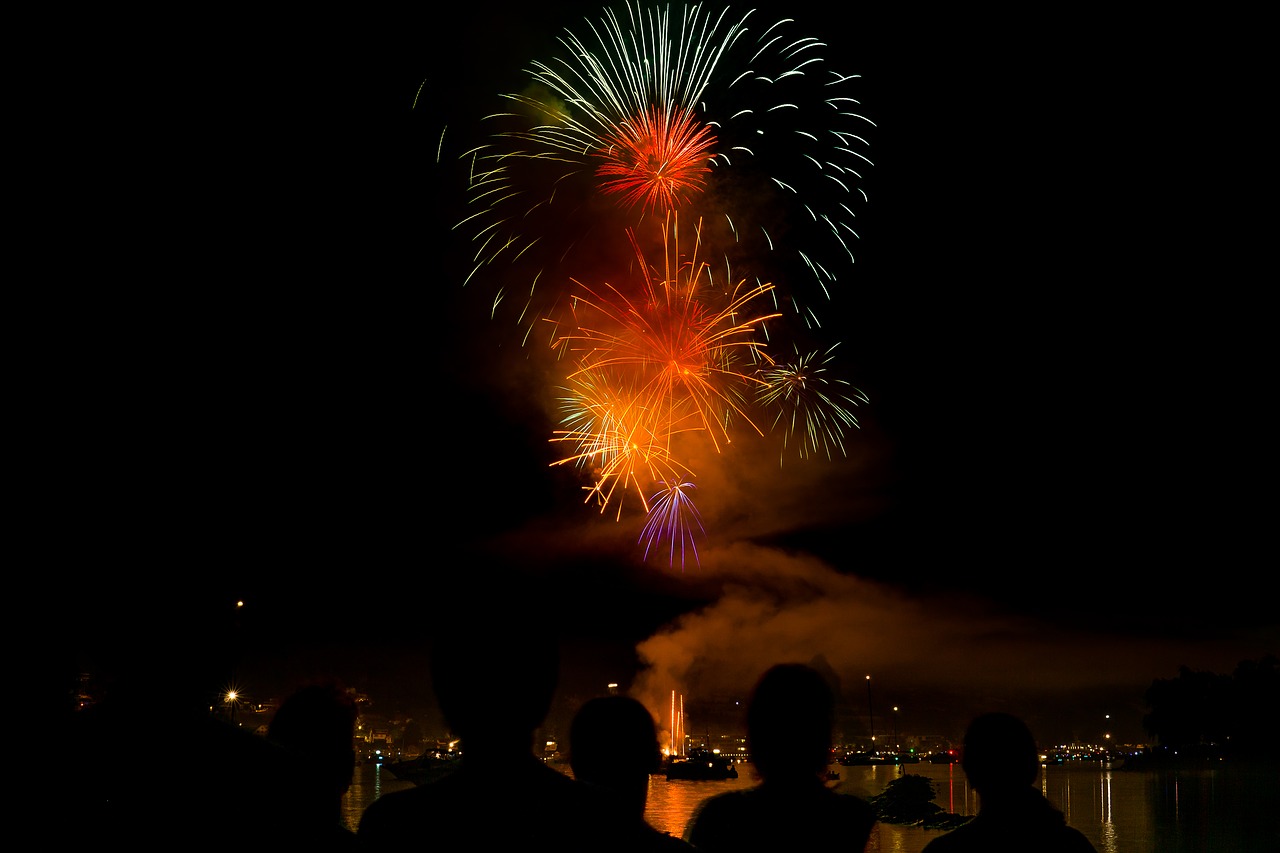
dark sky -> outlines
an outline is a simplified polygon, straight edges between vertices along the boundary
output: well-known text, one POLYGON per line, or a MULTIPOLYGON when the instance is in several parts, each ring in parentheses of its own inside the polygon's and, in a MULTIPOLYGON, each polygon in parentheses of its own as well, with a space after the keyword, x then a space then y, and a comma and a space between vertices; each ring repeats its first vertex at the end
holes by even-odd
POLYGON ((68 194, 47 200, 69 234, 58 255, 74 273, 49 315, 50 406, 49 548, 54 564, 70 567, 89 645, 153 612, 151 602, 243 596, 251 605, 258 671, 339 669, 354 682, 415 697, 421 627, 469 574, 468 549, 497 541, 524 557, 572 644, 570 686, 620 679, 658 706, 673 688, 714 705, 738 696, 770 661, 825 658, 855 706, 870 672, 880 701, 911 705, 918 727, 955 732, 983 705, 1011 705, 1056 735, 1088 737, 1099 713, 1120 713, 1136 739, 1143 688, 1185 665, 1222 672, 1276 650, 1275 604, 1263 593, 1263 504, 1269 483, 1254 305, 1243 260, 1257 231, 1240 212, 1253 138, 1226 71, 1190 34, 1135 20, 972 17, 860 11, 834 21, 819 3, 784 4, 789 15, 826 41, 834 63, 865 78, 864 107, 876 122, 855 274, 837 298, 842 362, 868 398, 845 460, 778 466, 770 451, 707 466, 701 564, 673 567, 636 560, 635 528, 586 508, 552 461, 545 379, 511 330, 485 318, 490 293, 460 283, 466 249, 457 231, 456 172, 435 153, 461 150, 499 94, 523 85, 523 67, 595 6, 488 5, 449 20, 424 14, 181 24, 154 45, 124 37, 77 59, 70 132, 58 138, 68 194))

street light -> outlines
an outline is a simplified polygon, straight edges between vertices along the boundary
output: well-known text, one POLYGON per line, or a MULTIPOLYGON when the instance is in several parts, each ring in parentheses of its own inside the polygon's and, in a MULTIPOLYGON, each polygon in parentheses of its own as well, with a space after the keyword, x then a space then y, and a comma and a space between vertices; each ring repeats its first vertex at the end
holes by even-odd
POLYGON ((235 721, 235 709, 238 697, 238 693, 234 689, 227 692, 225 699, 229 709, 230 722, 234 725, 235 721))
POLYGON ((898 716, 899 707, 895 705, 892 709, 894 714, 893 719, 893 732, 894 746, 895 750, 900 751, 900 745, 898 741, 898 716))

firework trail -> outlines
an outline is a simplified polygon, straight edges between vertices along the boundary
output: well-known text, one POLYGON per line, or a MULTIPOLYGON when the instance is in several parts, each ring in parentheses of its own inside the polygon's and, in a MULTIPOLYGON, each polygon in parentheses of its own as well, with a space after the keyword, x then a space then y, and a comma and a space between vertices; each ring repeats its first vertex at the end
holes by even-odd
POLYGON ((871 121, 859 112, 856 77, 829 68, 821 41, 796 32, 792 20, 770 22, 751 12, 710 11, 701 4, 654 9, 629 1, 559 38, 563 54, 530 64, 527 88, 505 96, 512 108, 486 117, 493 130, 488 142, 466 153, 470 178, 467 215, 455 227, 469 232, 474 254, 469 281, 490 266, 501 270, 493 312, 512 310, 526 335, 566 306, 559 270, 598 251, 624 253, 616 235, 638 228, 647 215, 678 209, 706 219, 708 232, 733 266, 747 265, 756 280, 788 281, 785 291, 773 293, 776 307, 810 330, 821 325, 817 309, 854 262, 855 209, 867 199, 862 186, 871 121))

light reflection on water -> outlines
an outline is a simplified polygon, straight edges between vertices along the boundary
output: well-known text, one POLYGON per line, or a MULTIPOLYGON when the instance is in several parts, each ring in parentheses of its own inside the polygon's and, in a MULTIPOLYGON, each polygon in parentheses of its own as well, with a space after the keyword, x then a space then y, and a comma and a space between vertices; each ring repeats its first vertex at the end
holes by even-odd
MULTIPOLYGON (((1094 761, 1043 767, 1040 791, 1067 815, 1068 823, 1084 832, 1100 853, 1272 853, 1280 849, 1280 788, 1275 769, 1220 768, 1189 771, 1115 771, 1094 761)), ((832 767, 841 775, 834 789, 868 798, 882 792, 888 783, 903 773, 925 776, 934 782, 937 804, 946 811, 964 815, 976 814, 978 803, 959 765, 920 765, 832 767)), ((738 778, 720 781, 667 781, 662 775, 651 776, 646 818, 658 829, 679 837, 697 805, 705 798, 724 791, 748 787, 757 782, 749 765, 740 765, 738 778)), ((343 803, 346 822, 354 830, 365 806, 381 795, 412 786, 375 765, 361 765, 343 803)), ((874 830, 866 853, 920 853, 925 844, 943 831, 881 823, 874 830)), ((555 765, 569 776, 568 766, 555 765)))
POLYGON ((347 826, 354 831, 358 828, 360 817, 365 807, 379 797, 397 790, 413 787, 412 783, 402 781, 397 779, 380 765, 372 763, 365 763, 356 767, 352 785, 344 796, 342 803, 343 818, 347 826))
POLYGON ((646 819, 655 828, 677 837, 681 836, 689 818, 698 804, 705 798, 726 791, 747 788, 757 783, 750 765, 740 764, 738 778, 709 781, 683 780, 668 780, 662 775, 650 776, 649 792, 646 807, 646 819))

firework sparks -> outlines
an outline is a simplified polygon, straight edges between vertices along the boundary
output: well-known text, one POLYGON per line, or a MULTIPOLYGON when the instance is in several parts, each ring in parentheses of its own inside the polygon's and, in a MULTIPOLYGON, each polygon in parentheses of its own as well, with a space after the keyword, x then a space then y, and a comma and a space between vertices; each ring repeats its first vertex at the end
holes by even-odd
POLYGON ((454 228, 469 233, 473 253, 468 277, 494 280, 493 314, 515 315, 524 346, 535 339, 550 344, 562 373, 559 426, 550 440, 568 449, 553 465, 577 468, 587 498, 622 521, 624 502, 642 507, 644 558, 665 551, 670 562, 698 559, 696 539, 705 533, 694 499, 694 459, 726 452, 740 434, 781 436, 781 457, 845 456, 848 430, 859 427, 852 410, 868 399, 831 369, 834 346, 776 361, 768 348, 796 333, 820 338, 819 308, 854 262, 855 208, 866 199, 863 182, 871 123, 855 98, 859 78, 829 68, 821 40, 795 33, 791 19, 768 23, 753 12, 712 11, 701 5, 647 7, 642 0, 622 0, 618 6, 559 36, 560 54, 530 64, 525 88, 502 95, 507 108, 486 117, 488 141, 465 153, 468 212, 454 228), (677 222, 697 222, 690 252, 682 252, 677 222), (703 252, 723 257, 723 267, 703 261, 703 252), (573 278, 568 270, 610 270, 573 278), (750 275, 736 279, 730 270, 746 268, 750 275))
POLYGON ((603 192, 620 195, 627 207, 639 205, 647 211, 677 209, 680 201, 703 188, 709 168, 706 164, 706 152, 714 146, 714 137, 709 127, 697 125, 690 113, 679 110, 651 108, 634 122, 628 121, 619 128, 604 156, 609 160, 596 170, 597 177, 607 178, 601 185, 603 192))
POLYGON ((783 456, 793 437, 800 459, 821 451, 830 459, 835 451, 845 456, 844 435, 847 428, 860 426, 850 408, 869 401, 865 395, 846 380, 835 378, 829 375, 835 344, 825 352, 797 353, 795 359, 765 368, 761 373, 765 384, 759 387, 757 395, 761 405, 776 411, 773 427, 781 432, 783 437, 783 456))
POLYGON ((673 216, 664 231, 665 259, 661 276, 649 267, 638 245, 634 247, 640 262, 642 289, 634 300, 614 285, 594 289, 576 281, 582 292, 575 300, 575 328, 554 344, 573 353, 580 372, 612 375, 617 384, 634 389, 635 405, 665 422, 667 436, 686 429, 700 429, 708 433, 718 452, 731 439, 730 426, 740 419, 761 435, 744 407, 743 387, 762 384, 752 373, 737 368, 738 364, 759 361, 762 344, 752 335, 757 328, 779 314, 743 314, 752 302, 773 289, 768 283, 748 287, 741 281, 731 287, 717 284, 708 265, 699 261, 700 228, 691 257, 685 261, 679 254, 678 223, 673 216))
POLYGON ((810 329, 821 326, 815 304, 827 300, 840 275, 853 260, 855 207, 866 200, 862 172, 868 164, 866 131, 873 126, 855 98, 858 78, 829 68, 819 39, 795 34, 790 19, 769 24, 750 11, 737 17, 695 5, 655 9, 629 2, 585 23, 584 37, 567 30, 559 39, 564 55, 530 63, 528 88, 504 96, 514 108, 486 117, 494 128, 490 141, 466 153, 470 166, 470 212, 459 226, 472 229, 475 250, 472 277, 489 264, 511 264, 528 277, 528 290, 499 293, 494 305, 512 295, 518 321, 528 329, 557 310, 564 293, 536 282, 559 278, 548 274, 621 231, 627 215, 691 210, 723 230, 724 242, 758 267, 774 268, 763 276, 789 284, 776 303, 797 315, 810 329))
POLYGON ((641 535, 641 541, 645 543, 645 559, 649 556, 651 548, 664 539, 669 543, 668 563, 673 566, 678 546, 681 568, 685 566, 687 548, 697 562, 696 534, 704 533, 699 513, 689 494, 695 487, 690 481, 660 483, 660 491, 651 498, 651 507, 641 535))
POLYGON ((563 429, 555 432, 552 441, 572 443, 575 452, 552 465, 572 464, 588 473, 591 483, 587 487, 587 501, 595 499, 602 511, 613 502, 620 520, 624 495, 634 488, 648 513, 650 509, 645 495, 650 483, 678 476, 681 468, 670 453, 670 425, 654 415, 631 394, 595 371, 584 368, 573 375, 561 401, 563 429))
POLYGON ((722 284, 698 258, 699 230, 695 230, 694 248, 686 259, 679 250, 678 220, 673 215, 663 230, 665 251, 661 270, 651 267, 632 236, 640 273, 634 296, 609 283, 592 289, 578 281, 581 292, 575 299, 573 328, 553 344, 572 355, 565 396, 561 396, 562 427, 551 440, 571 443, 575 452, 553 464, 573 464, 587 472, 591 483, 584 487, 603 509, 613 501, 621 518, 623 496, 631 490, 638 494, 649 517, 643 536, 650 548, 659 537, 672 537, 682 550, 701 525, 691 499, 691 470, 677 457, 676 440, 683 433, 706 434, 717 452, 731 440, 732 428, 742 423, 762 435, 748 411, 752 388, 763 384, 753 367, 765 359, 754 331, 776 314, 755 314, 747 309, 771 287, 722 284), (659 490, 653 502, 646 495, 656 484, 659 490))

